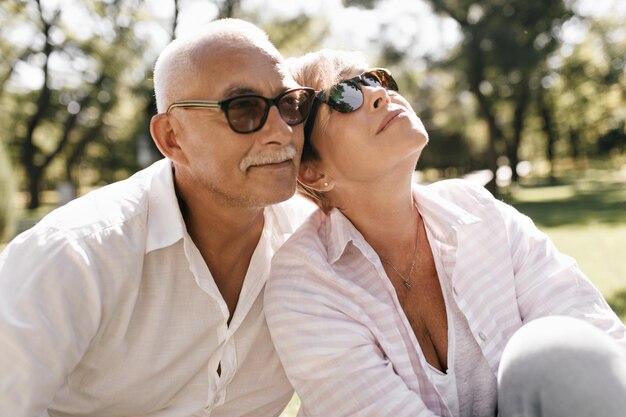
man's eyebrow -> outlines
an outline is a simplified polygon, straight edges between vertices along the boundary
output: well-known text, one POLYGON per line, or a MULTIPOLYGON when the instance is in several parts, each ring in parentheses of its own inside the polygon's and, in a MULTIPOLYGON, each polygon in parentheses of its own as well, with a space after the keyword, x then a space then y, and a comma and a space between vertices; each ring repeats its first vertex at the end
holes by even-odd
POLYGON ((249 87, 233 86, 231 86, 224 91, 222 97, 225 99, 234 96, 245 94, 259 94, 257 91, 249 87))

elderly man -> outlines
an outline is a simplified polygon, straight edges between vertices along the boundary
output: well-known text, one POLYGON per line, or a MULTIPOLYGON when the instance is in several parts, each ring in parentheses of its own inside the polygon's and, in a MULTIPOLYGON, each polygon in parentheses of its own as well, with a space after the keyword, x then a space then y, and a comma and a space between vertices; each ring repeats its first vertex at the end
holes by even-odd
POLYGON ((310 108, 313 90, 300 88, 283 67, 283 60, 264 32, 252 25, 235 19, 213 22, 200 34, 172 42, 162 53, 155 67, 154 80, 159 114, 152 119, 151 134, 165 158, 128 179, 95 191, 51 213, 32 229, 15 238, 0 256, 0 408, 2 416, 143 416, 176 417, 199 416, 278 416, 293 394, 272 345, 263 314, 262 295, 271 257, 309 210, 288 198, 294 194, 302 142, 302 124, 310 108))

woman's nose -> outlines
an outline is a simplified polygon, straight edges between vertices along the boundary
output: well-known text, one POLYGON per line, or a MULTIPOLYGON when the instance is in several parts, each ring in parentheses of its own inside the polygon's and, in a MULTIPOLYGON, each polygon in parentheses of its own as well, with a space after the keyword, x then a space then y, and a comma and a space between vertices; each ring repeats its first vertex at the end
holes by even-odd
POLYGON ((366 101, 370 110, 375 110, 386 104, 390 103, 391 100, 388 91, 384 87, 380 86, 362 86, 362 90, 366 101))

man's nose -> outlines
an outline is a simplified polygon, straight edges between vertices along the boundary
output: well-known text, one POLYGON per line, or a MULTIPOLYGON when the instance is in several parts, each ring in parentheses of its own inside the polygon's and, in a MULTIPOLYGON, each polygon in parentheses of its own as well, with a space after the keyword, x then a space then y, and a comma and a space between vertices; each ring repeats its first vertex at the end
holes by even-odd
POLYGON ((269 110, 268 116, 265 124, 259 133, 262 133, 262 141, 265 143, 275 143, 280 145, 284 145, 292 142, 295 134, 293 127, 289 125, 283 120, 277 107, 272 105, 269 110))

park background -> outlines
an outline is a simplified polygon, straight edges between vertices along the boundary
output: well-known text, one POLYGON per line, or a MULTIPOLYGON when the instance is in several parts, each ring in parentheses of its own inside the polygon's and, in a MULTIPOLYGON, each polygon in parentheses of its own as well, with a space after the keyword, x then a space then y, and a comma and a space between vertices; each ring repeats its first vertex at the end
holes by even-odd
MULTIPOLYGON (((318 0, 3 0, 0 4, 0 251, 15 234, 33 225, 48 211, 89 190, 125 178, 160 157, 149 136, 148 124, 155 111, 151 71, 158 53, 171 39, 219 17, 240 17, 263 27, 285 57, 296 56, 325 47, 363 51, 373 66, 390 67, 404 94, 428 128, 431 140, 417 167, 416 180, 425 183, 453 177, 465 177, 485 185, 492 193, 532 217, 536 224, 551 237, 561 251, 574 256, 622 319, 626 321, 626 2, 622 0, 318 0)), ((295 416, 297 397, 283 415, 295 416)))

